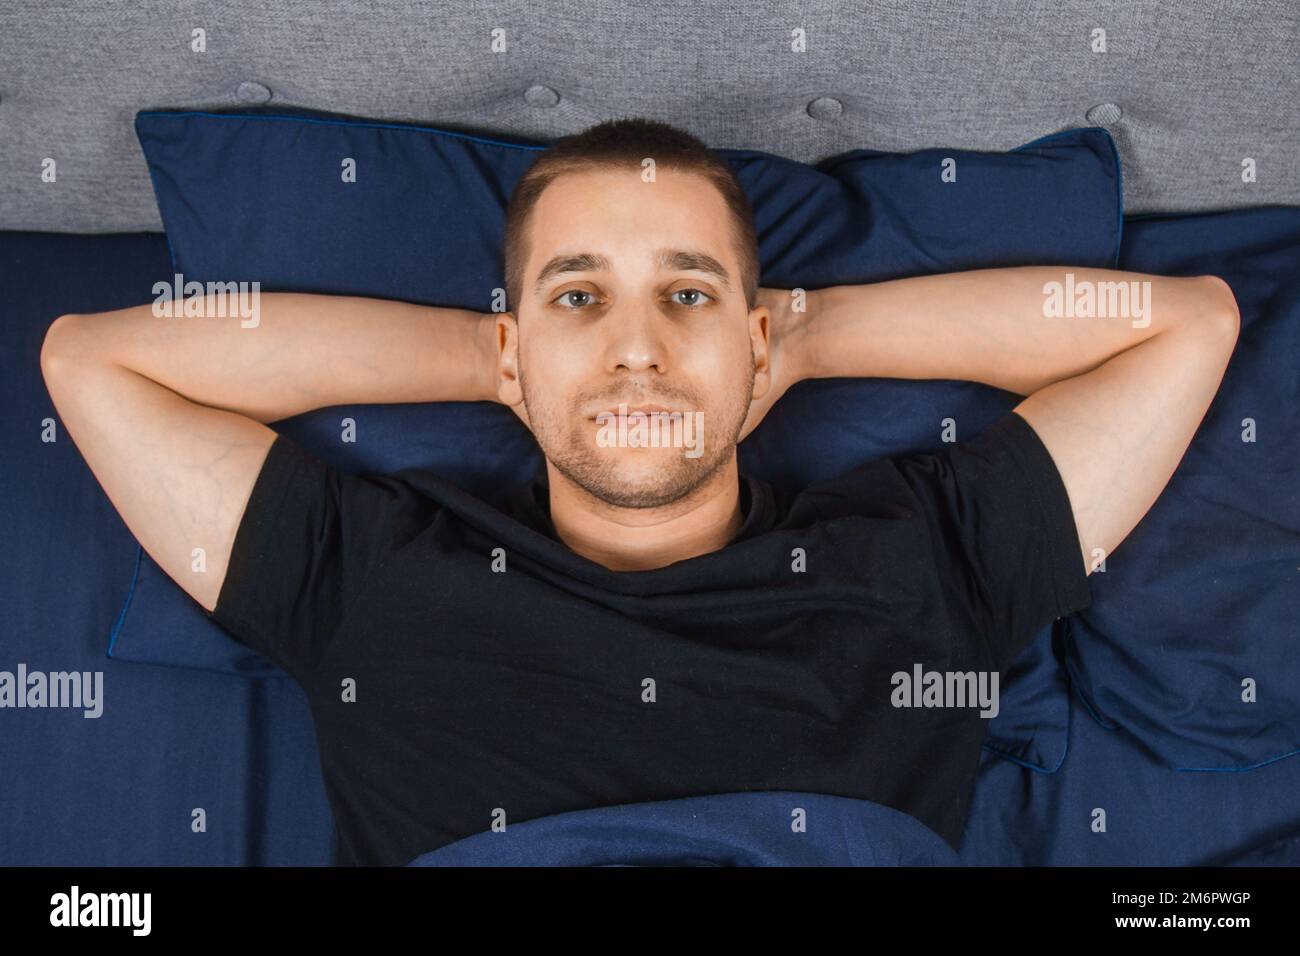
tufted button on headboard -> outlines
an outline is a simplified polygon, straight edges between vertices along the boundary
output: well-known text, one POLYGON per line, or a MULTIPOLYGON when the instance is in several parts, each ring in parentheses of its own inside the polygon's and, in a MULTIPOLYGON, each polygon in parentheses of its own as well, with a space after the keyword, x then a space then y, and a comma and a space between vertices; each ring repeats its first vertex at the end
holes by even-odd
POLYGON ((533 85, 526 90, 524 95, 525 99, 530 105, 541 108, 547 108, 555 106, 559 101, 559 94, 552 88, 541 85, 533 85))
POLYGON ((236 92, 240 101, 253 105, 259 105, 267 103, 272 97, 271 90, 259 83, 246 81, 240 84, 236 92))
POLYGON ((843 111, 843 104, 837 99, 830 97, 819 97, 809 103, 807 110, 809 115, 815 119, 822 120, 831 120, 840 116, 843 111))

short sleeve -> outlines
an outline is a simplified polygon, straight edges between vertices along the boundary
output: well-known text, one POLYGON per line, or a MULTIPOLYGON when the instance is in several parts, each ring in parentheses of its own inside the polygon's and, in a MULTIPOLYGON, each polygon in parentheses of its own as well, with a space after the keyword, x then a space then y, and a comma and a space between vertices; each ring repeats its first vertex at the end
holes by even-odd
POLYGON ((1057 466, 1035 431, 1024 418, 1012 410, 971 440, 955 444, 941 453, 902 456, 893 461, 926 514, 941 561, 950 562, 952 597, 986 637, 998 669, 1009 667, 1047 623, 1091 604, 1091 594, 1070 501, 1057 466))
POLYGON ((376 569, 434 518, 438 504, 396 475, 358 476, 337 469, 282 435, 276 435, 258 475, 235 536, 224 582, 211 617, 240 641, 299 679, 314 668, 343 618, 376 569))

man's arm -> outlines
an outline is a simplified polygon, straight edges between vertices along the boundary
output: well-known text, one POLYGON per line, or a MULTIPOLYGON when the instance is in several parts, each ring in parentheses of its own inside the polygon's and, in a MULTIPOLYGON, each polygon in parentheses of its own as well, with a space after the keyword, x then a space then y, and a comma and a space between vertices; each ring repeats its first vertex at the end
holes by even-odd
POLYGON ((495 316, 377 299, 267 292, 260 297, 260 322, 244 328, 239 318, 154 317, 151 304, 100 314, 62 316, 50 326, 41 353, 41 366, 51 396, 67 431, 128 527, 159 565, 209 612, 215 608, 240 520, 275 433, 265 424, 317 408, 340 404, 495 399, 492 340, 495 316), (191 571, 194 548, 205 550, 206 571, 191 571))
MULTIPOLYGON (((1052 456, 1069 494, 1085 566, 1089 572, 1128 535, 1168 483, 1217 391, 1237 338, 1240 317, 1230 288, 1215 276, 1177 278, 1086 268, 1026 267, 972 271, 810 291, 806 315, 777 314, 790 330, 791 364, 804 377, 873 377, 972 380, 1027 396, 1014 410, 1030 424, 1052 456), (1081 296, 1089 282, 1096 293, 1090 315, 1081 296), (1127 310, 1118 287, 1101 283, 1126 283, 1127 310)), ((789 303, 768 289, 764 302, 785 311, 789 303)))

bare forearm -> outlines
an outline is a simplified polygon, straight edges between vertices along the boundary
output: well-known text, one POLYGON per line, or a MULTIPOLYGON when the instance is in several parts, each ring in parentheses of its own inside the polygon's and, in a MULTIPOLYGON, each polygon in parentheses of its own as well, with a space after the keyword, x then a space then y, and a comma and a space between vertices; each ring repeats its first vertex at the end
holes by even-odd
POLYGON ((236 317, 156 317, 152 304, 75 317, 77 361, 109 362, 128 368, 196 403, 236 412, 265 423, 335 404, 495 400, 490 372, 492 316, 465 310, 445 309, 370 298, 289 293, 262 293, 255 326, 236 317))
POLYGON ((1052 266, 980 270, 856 286, 831 287, 810 293, 803 346, 808 377, 874 377, 971 380, 1027 396, 1050 384, 1085 373, 1163 331, 1219 313, 1232 295, 1213 277, 1175 278, 1109 270, 1052 266), (1091 286, 1091 302, 1084 290, 1091 286))

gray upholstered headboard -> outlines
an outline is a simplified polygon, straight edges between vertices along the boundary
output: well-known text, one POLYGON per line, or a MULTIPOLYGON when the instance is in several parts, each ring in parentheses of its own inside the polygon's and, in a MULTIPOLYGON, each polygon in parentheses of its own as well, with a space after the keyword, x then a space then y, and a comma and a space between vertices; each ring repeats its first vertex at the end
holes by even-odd
POLYGON ((4 0, 0 4, 0 229, 82 232, 160 230, 161 222, 131 122, 139 109, 283 104, 355 115, 551 139, 618 115, 647 115, 685 127, 713 146, 755 147, 809 163, 853 148, 908 150, 938 145, 1001 150, 1070 126, 1101 125, 1113 132, 1123 158, 1127 212, 1193 211, 1300 202, 1300 0, 1228 0, 1064 2, 872 0, 571 2, 223 0, 219 2, 4 0), (41 181, 45 158, 56 159, 56 181, 41 181), (1243 160, 1254 160, 1256 182, 1243 182, 1243 160), (203 30, 206 50, 192 49, 195 30, 203 30))

